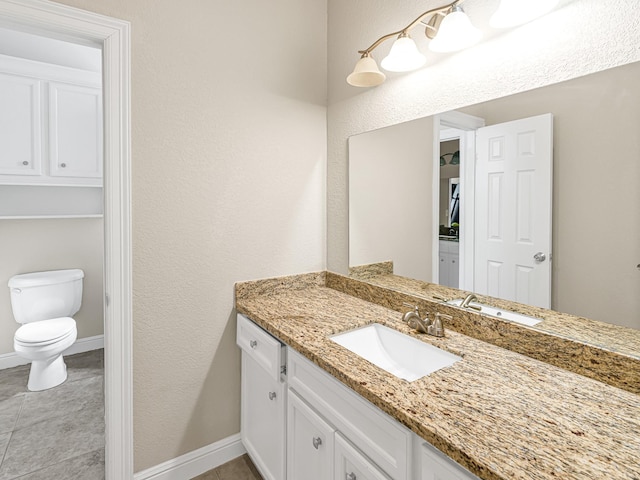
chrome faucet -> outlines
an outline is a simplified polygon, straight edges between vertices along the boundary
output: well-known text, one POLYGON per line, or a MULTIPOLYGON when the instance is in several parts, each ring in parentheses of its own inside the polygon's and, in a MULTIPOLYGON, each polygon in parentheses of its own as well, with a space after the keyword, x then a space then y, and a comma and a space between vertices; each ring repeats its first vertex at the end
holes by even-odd
POLYGON ((444 328, 442 320, 442 317, 452 319, 452 317, 438 313, 436 313, 433 322, 428 318, 428 314, 424 319, 421 319, 418 306, 415 306, 410 304, 404 303, 404 305, 412 307, 414 309, 407 312, 403 315, 403 321, 409 325, 409 327, 414 329, 419 332, 438 337, 444 337, 444 328))
POLYGON ((471 305, 472 300, 473 301, 478 301, 478 299, 475 294, 471 293, 472 294, 468 294, 462 302, 460 306, 462 308, 466 308, 464 309, 470 308, 476 310, 481 311, 481 307, 476 305, 471 305))

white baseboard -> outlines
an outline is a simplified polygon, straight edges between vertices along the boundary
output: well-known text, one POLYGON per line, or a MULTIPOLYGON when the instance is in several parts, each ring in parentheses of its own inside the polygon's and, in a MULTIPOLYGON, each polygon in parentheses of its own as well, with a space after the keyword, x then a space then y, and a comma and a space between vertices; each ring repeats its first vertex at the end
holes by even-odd
POLYGON ((154 467, 138 472, 134 474, 134 480, 187 480, 206 472, 217 467, 246 453, 246 450, 242 444, 240 434, 235 434, 219 441, 162 463, 154 467))
MULTIPOLYGON (((64 352, 65 356, 104 348, 104 334, 95 336, 78 339, 75 343, 64 352)), ((3 354, 0 355, 0 370, 28 364, 30 363, 30 361, 21 357, 14 352, 3 354)))

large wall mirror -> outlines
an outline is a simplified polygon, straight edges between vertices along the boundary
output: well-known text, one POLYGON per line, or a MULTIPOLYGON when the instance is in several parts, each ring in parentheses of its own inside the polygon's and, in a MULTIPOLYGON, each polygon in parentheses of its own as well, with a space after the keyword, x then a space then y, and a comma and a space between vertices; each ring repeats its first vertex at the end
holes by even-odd
MULTIPOLYGON (((550 307, 554 310, 640 330, 640 81, 640 63, 633 63, 553 85, 459 109, 458 113, 477 119, 489 126, 545 114, 552 114, 552 229, 551 264, 550 307)), ((474 155, 468 133, 461 133, 461 142, 455 146, 462 169, 456 174, 467 197, 463 199, 459 226, 452 227, 448 211, 434 204, 433 185, 456 177, 451 175, 435 182, 434 158, 441 163, 438 152, 440 117, 428 117, 353 136, 349 140, 349 253, 351 267, 393 261, 395 274, 434 283, 443 277, 433 277, 441 235, 466 239, 458 258, 463 264, 474 244, 474 225, 465 224, 465 220, 482 223, 488 213, 480 210, 474 197, 475 166, 465 168, 465 159, 474 155)), ((463 265, 455 269, 460 278, 462 289, 474 284, 468 269, 463 265)), ((446 167, 450 164, 455 152, 442 156, 446 167)), ((534 193, 543 187, 533 186, 534 193)))

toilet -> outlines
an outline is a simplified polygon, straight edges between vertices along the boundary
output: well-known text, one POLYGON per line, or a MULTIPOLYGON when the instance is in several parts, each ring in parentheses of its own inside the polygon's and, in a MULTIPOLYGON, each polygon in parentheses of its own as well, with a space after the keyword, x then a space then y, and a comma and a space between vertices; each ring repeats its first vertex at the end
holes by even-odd
POLYGON ((22 274, 11 277, 8 282, 14 319, 22 325, 16 332, 14 338, 14 350, 20 356, 32 362, 28 382, 28 390, 33 391, 41 391, 57 386, 66 380, 67 372, 62 353, 74 343, 77 337, 76 323, 72 316, 80 309, 82 298, 83 272, 80 268, 22 274))

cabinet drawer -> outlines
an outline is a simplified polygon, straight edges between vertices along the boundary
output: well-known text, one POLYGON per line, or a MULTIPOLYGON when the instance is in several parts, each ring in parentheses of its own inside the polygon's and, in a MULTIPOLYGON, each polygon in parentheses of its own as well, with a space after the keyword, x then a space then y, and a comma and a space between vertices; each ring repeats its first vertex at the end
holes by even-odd
POLYGON ((288 348, 287 356, 288 360, 287 376, 290 388, 296 391, 314 408, 330 422, 354 445, 390 476, 394 479, 404 479, 411 478, 410 465, 412 438, 411 432, 379 409, 293 350, 288 348))
POLYGON ((238 346, 259 364, 268 374, 273 379, 278 381, 280 377, 281 369, 284 364, 284 346, 277 340, 246 317, 238 313, 237 318, 237 336, 236 341, 238 346))

